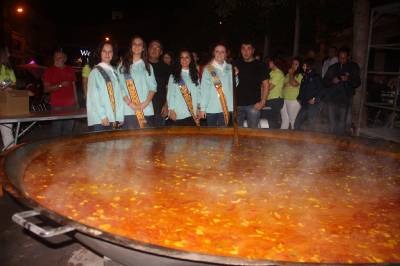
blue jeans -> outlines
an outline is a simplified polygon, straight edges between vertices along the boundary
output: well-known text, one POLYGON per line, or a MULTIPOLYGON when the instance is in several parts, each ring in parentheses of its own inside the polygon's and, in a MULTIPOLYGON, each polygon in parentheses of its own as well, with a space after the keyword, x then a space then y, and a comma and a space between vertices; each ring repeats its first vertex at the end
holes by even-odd
POLYGON ((163 117, 159 114, 155 115, 154 116, 154 127, 161 127, 166 125, 166 121, 165 117, 163 117))
POLYGON ((243 127, 244 121, 246 118, 247 120, 247 124, 248 128, 258 128, 260 119, 260 110, 256 110, 253 105, 250 105, 246 106, 238 106, 238 126, 243 127))
MULTIPOLYGON (((219 113, 207 113, 206 118, 207 122, 207 126, 212 127, 226 127, 225 123, 224 116, 223 112, 219 113)), ((229 120, 231 124, 232 117, 231 112, 230 114, 230 118, 229 120)))
POLYGON ((280 124, 281 116, 280 112, 283 106, 284 102, 285 101, 281 98, 274 98, 276 99, 271 99, 266 101, 266 106, 271 108, 265 113, 269 126, 270 129, 280 129, 281 123, 280 124))
POLYGON ((114 129, 112 127, 112 125, 106 126, 101 125, 103 124, 96 124, 91 126, 90 125, 89 130, 94 132, 99 131, 106 131, 114 129))

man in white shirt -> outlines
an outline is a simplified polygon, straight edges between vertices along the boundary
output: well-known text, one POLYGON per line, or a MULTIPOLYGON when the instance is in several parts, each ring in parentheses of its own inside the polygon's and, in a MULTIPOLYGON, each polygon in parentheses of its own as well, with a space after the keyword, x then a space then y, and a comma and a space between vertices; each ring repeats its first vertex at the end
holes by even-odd
POLYGON ((322 77, 323 79, 325 75, 330 66, 338 62, 337 52, 337 48, 333 46, 332 45, 329 49, 328 54, 328 58, 326 59, 325 60, 322 67, 322 77))

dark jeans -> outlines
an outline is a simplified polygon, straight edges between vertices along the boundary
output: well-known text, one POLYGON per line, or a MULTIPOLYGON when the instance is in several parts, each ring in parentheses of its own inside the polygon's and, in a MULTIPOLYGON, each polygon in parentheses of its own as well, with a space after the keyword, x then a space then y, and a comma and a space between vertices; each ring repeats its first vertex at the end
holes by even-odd
POLYGON ((316 128, 316 120, 320 112, 320 107, 321 107, 319 103, 311 104, 305 103, 303 104, 302 104, 301 108, 296 118, 294 126, 295 130, 304 130, 304 124, 307 120, 308 121, 308 125, 311 130, 315 130, 316 128))
MULTIPOLYGON (((206 118, 207 122, 207 126, 212 127, 226 127, 225 123, 224 116, 223 112, 219 113, 207 113, 206 118)), ((232 118, 233 120, 232 112, 230 112, 229 115, 229 121, 228 128, 231 124, 232 126, 232 118)))
POLYGON ((160 114, 156 114, 153 119, 154 121, 154 127, 161 127, 166 125, 166 120, 164 116, 163 118, 160 114))
MULTIPOLYGON (((122 127, 124 129, 135 129, 140 128, 138 120, 136 116, 137 115, 129 115, 124 117, 124 123, 122 127)), ((146 128, 155 126, 154 125, 153 120, 154 120, 154 116, 145 116, 146 122, 147 120, 146 128)))
POLYGON ((96 125, 89 126, 89 130, 92 131, 106 131, 111 130, 113 129, 112 125, 106 126, 101 125, 103 124, 94 124, 96 125))
POLYGON ((177 121, 169 120, 167 121, 167 125, 170 126, 196 126, 196 125, 192 117, 187 117, 187 118, 176 120, 177 121))
POLYGON ((50 132, 51 130, 51 136, 54 137, 64 136, 68 135, 72 135, 75 121, 73 120, 57 120, 52 122, 50 132))
POLYGON ((246 106, 238 106, 238 126, 243 127, 244 121, 246 118, 247 120, 247 124, 248 128, 258 128, 260 119, 260 110, 256 110, 253 105, 250 105, 246 106))
POLYGON ((272 108, 268 110, 267 109, 266 115, 267 121, 268 119, 269 128, 274 129, 278 129, 280 128, 281 118, 280 112, 283 106, 284 102, 285 101, 281 98, 277 98, 275 99, 267 100, 266 102, 266 106, 272 108))
MULTIPOLYGON (((61 136, 72 135, 74 128, 75 121, 71 119, 66 119, 68 120, 56 120, 51 123, 51 129, 50 129, 52 138, 53 137, 57 137, 61 136)), ((66 111, 75 110, 78 108, 75 106, 59 106, 51 106, 51 110, 54 111, 66 111)))
POLYGON ((349 105, 346 104, 328 103, 329 126, 330 132, 330 133, 338 135, 345 135, 348 130, 349 130, 347 121, 348 119, 348 113, 350 110, 349 105))

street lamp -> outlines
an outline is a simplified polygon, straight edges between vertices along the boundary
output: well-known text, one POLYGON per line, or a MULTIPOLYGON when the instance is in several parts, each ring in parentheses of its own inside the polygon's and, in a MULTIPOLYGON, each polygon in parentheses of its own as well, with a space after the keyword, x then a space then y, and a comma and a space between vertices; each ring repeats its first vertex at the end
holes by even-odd
POLYGON ((19 7, 16 8, 17 15, 18 14, 23 14, 24 12, 24 8, 19 6, 19 7))

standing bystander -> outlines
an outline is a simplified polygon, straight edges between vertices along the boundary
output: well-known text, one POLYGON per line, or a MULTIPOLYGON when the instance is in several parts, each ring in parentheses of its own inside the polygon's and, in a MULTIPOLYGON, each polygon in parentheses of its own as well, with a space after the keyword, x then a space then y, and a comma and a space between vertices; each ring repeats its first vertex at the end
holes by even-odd
POLYGON ((350 51, 346 48, 341 48, 339 51, 339 62, 331 66, 328 70, 323 80, 325 85, 327 88, 327 96, 330 132, 338 135, 342 135, 349 133, 351 125, 346 122, 352 120, 347 117, 351 115, 352 100, 355 93, 355 89, 360 86, 361 82, 360 75, 360 69, 357 63, 350 61, 350 51))
MULTIPOLYGON (((61 49, 54 52, 54 65, 46 69, 43 79, 44 83, 44 89, 46 93, 50 93, 50 105, 52 110, 59 111, 74 110, 79 108, 78 104, 75 81, 76 81, 75 73, 71 66, 67 66, 66 64, 67 57, 61 49)), ((61 120, 52 122, 51 130, 52 136, 70 135, 73 131, 74 125, 74 120, 61 120)))
MULTIPOLYGON (((0 51, 0 87, 1 91, 10 91, 15 89, 16 82, 16 78, 13 70, 9 61, 9 53, 7 48, 2 48, 0 51)), ((1 124, 0 127, 1 134, 4 148, 10 147, 14 140, 12 129, 12 124, 1 124)))
POLYGON ((153 69, 156 82, 157 82, 157 93, 153 96, 154 118, 154 122, 155 126, 161 126, 165 125, 165 119, 168 115, 168 109, 166 97, 167 93, 167 85, 171 72, 171 68, 160 59, 163 52, 163 48, 162 43, 158 40, 153 40, 149 43, 148 52, 148 59, 153 69))
POLYGON ((245 118, 247 121, 248 128, 259 128, 260 112, 265 105, 269 86, 267 68, 261 61, 255 59, 254 56, 255 49, 253 43, 250 41, 244 41, 241 45, 241 58, 234 63, 238 73, 239 83, 237 87, 237 94, 236 94, 238 106, 238 122, 239 126, 243 126, 245 118))

